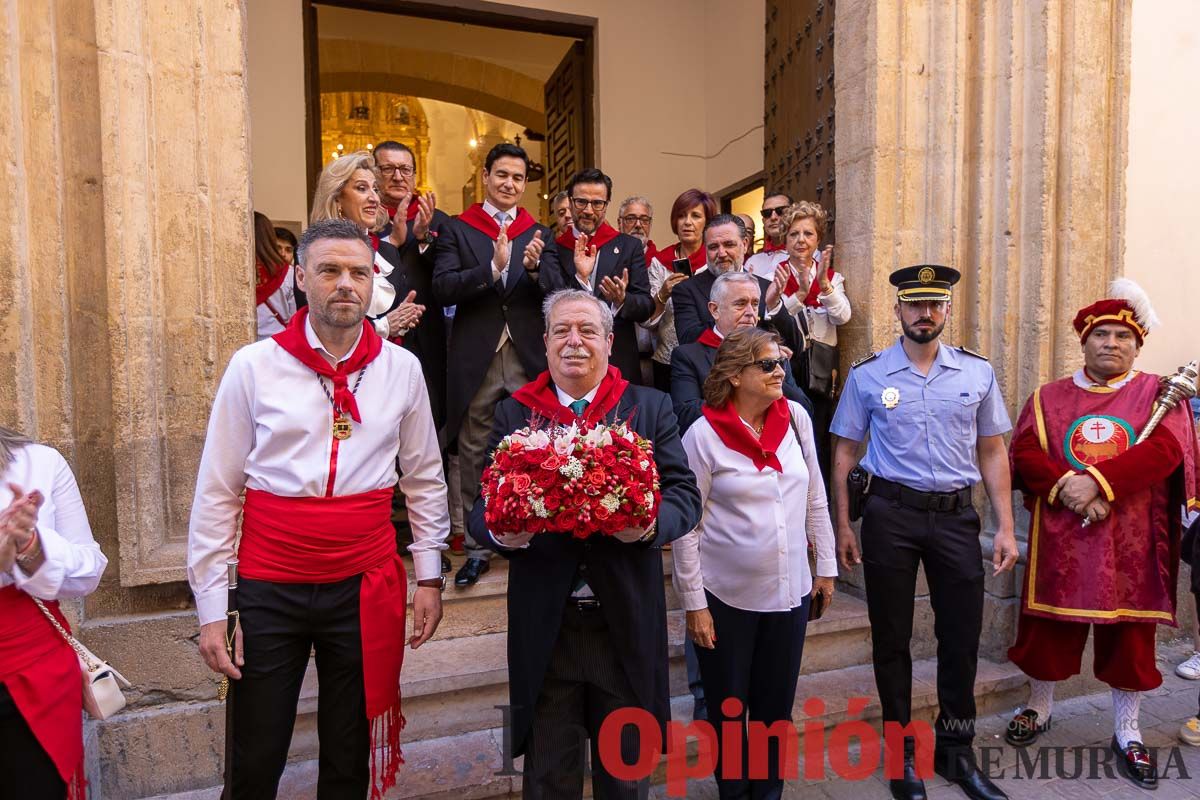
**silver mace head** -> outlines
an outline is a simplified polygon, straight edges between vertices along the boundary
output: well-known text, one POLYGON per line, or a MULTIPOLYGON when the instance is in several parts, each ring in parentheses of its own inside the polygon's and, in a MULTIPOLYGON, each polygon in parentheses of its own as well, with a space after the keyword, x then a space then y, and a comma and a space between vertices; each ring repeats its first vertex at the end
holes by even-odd
POLYGON ((1187 364, 1179 368, 1176 373, 1164 382, 1161 401, 1173 408, 1180 400, 1189 399, 1197 395, 1197 379, 1200 374, 1200 361, 1193 360, 1187 364))

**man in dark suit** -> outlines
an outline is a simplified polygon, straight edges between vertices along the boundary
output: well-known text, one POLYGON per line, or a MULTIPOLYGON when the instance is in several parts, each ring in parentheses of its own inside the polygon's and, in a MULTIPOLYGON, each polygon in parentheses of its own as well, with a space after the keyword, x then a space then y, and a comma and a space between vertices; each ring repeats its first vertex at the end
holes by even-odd
POLYGON ((399 338, 403 346, 417 356, 422 366, 435 422, 439 430, 439 439, 445 442, 446 332, 443 305, 433 296, 433 278, 436 238, 440 230, 450 218, 437 207, 434 194, 419 195, 415 193, 415 159, 411 149, 401 143, 389 140, 378 143, 373 150, 374 159, 382 177, 381 198, 389 217, 388 226, 380 232, 380 252, 394 267, 387 280, 396 288, 397 307, 413 291, 412 302, 425 307, 416 326, 399 338), (393 226, 399 224, 406 225, 406 235, 400 247, 394 247, 388 239, 393 226))
MULTIPOLYGON (((759 279, 747 272, 727 272, 717 278, 711 290, 708 309, 714 320, 714 326, 702 333, 696 342, 679 346, 672 352, 671 371, 671 395, 674 409, 683 433, 701 416, 703 385, 711 368, 722 340, 736 329, 760 325, 758 310, 761 294, 759 279)), ((785 365, 783 392, 786 397, 799 403, 812 415, 811 403, 805 394, 795 383, 789 365, 785 365)), ((774 332, 773 326, 769 322, 760 324, 774 332)))
MULTIPOLYGON (((450 338, 447 389, 447 437, 457 436, 463 509, 470 510, 478 494, 485 447, 497 404, 547 368, 541 337, 543 329, 542 304, 545 295, 564 284, 549 228, 539 224, 518 204, 524 192, 529 159, 523 149, 504 142, 493 147, 486 158, 482 174, 486 201, 472 206, 442 227, 437 241, 433 286, 434 294, 444 305, 457 305, 450 338)), ((456 575, 455 586, 472 586, 487 569, 491 550, 476 545, 467 537, 467 561, 456 575)))
MULTIPOLYGON (((720 214, 709 220, 705 227, 704 238, 707 257, 707 269, 675 286, 672 292, 676 333, 680 345, 695 342, 704 331, 712 328, 714 321, 708 307, 711 289, 717 277, 726 272, 739 272, 744 270, 745 248, 744 239, 746 231, 744 222, 733 214, 720 214)), ((796 352, 800 352, 802 341, 794 323, 781 301, 782 290, 787 280, 787 270, 780 268, 772 281, 758 278, 763 293, 759 309, 760 318, 770 319, 784 341, 784 345, 796 352)))
MULTIPOLYGON (((581 730, 590 738, 593 794, 598 798, 646 798, 649 781, 619 781, 609 774, 596 749, 602 721, 614 710, 628 706, 650 711, 664 727, 669 717, 667 641, 661 546, 689 532, 701 517, 700 496, 684 453, 668 398, 656 390, 629 384, 607 361, 613 338, 613 316, 608 304, 582 289, 553 294, 547 305, 545 347, 550 370, 500 404, 489 444, 490 453, 504 436, 529 424, 532 414, 559 424, 622 420, 654 444, 654 457, 661 479, 661 497, 656 520, 647 530, 627 530, 613 536, 595 535, 582 539, 570 534, 491 534, 485 521, 482 498, 475 504, 468 527, 470 536, 510 558, 508 593, 508 651, 513 755, 524 755, 524 798, 581 798, 585 749, 581 730)), ((640 741, 632 725, 621 736, 621 756, 628 765, 636 762, 640 741)))
POLYGON ((586 289, 609 303, 615 317, 613 346, 610 360, 628 381, 641 384, 642 380, 635 323, 647 321, 655 308, 649 290, 649 282, 643 246, 638 239, 619 232, 605 221, 606 209, 611 199, 612 179, 598 169, 588 168, 574 174, 566 189, 570 198, 573 224, 555 239, 566 287, 586 289))

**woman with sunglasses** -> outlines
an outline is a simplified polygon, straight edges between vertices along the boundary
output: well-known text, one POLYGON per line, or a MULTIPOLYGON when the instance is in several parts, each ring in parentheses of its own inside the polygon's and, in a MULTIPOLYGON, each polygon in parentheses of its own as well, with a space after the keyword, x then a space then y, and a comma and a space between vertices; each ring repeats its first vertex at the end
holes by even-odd
POLYGON ((657 251, 647 267, 651 293, 655 305, 652 315, 642 326, 657 335, 657 342, 651 358, 655 388, 670 393, 671 355, 678 344, 670 295, 675 285, 706 268, 706 253, 703 244, 703 232, 708 220, 717 215, 718 209, 713 196, 699 189, 693 188, 685 191, 675 200, 670 213, 671 230, 678 238, 678 242, 657 251), (688 261, 687 267, 674 268, 675 261, 688 261))
MULTIPOLYGON (((833 530, 816 456, 811 421, 801 406, 782 397, 785 362, 776 335, 756 328, 742 328, 724 338, 704 385, 703 415, 685 434, 682 441, 701 493, 704 514, 695 530, 673 543, 674 582, 687 614, 688 637, 696 644, 710 720, 717 732, 718 753, 725 753, 727 725, 741 723, 741 753, 747 753, 745 722, 790 722, 810 608, 815 599, 823 609, 831 602, 837 573, 833 530), (810 538, 816 551, 816 576, 811 573, 807 556, 810 538)), ((779 798, 783 790, 778 740, 769 750, 767 778, 726 777, 718 756, 717 783, 720 798, 779 798)))

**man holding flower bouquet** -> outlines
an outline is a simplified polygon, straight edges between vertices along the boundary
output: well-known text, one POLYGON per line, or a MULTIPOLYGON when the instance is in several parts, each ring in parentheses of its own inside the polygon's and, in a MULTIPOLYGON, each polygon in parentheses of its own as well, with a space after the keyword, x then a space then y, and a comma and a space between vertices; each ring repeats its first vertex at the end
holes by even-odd
MULTIPOLYGON (((648 710, 664 727, 669 717, 667 638, 661 546, 689 532, 700 518, 700 496, 685 456, 669 398, 656 390, 629 384, 609 362, 613 336, 612 310, 587 291, 566 289, 549 296, 545 303, 547 371, 497 406, 482 489, 469 521, 469 533, 478 543, 510 558, 508 650, 513 756, 524 755, 523 795, 527 798, 581 798, 589 738, 593 791, 596 798, 646 798, 649 781, 620 781, 608 773, 596 747, 600 726, 609 713, 628 706, 648 710)), ((641 742, 631 725, 622 731, 621 754, 626 764, 636 762, 641 742)))

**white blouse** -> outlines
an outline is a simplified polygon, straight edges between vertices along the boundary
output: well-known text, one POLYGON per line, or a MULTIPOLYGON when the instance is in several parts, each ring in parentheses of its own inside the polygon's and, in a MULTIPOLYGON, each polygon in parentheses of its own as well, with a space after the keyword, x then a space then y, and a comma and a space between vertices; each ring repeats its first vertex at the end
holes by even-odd
POLYGON ((290 264, 287 268, 287 273, 281 285, 273 294, 268 297, 266 303, 260 304, 256 306, 257 324, 257 340, 262 340, 282 331, 287 323, 296 312, 295 287, 295 266, 290 264), (267 302, 282 319, 285 324, 281 323, 267 306, 267 302))
MULTIPOLYGON (((226 562, 234 551, 245 487, 287 497, 350 495, 395 486, 400 466, 399 485, 406 498, 415 542, 410 547, 417 581, 440 576, 440 554, 449 532, 449 516, 441 456, 423 375, 416 356, 385 340, 381 353, 360 373, 349 375, 363 421, 353 424, 351 437, 332 446, 330 383, 282 349, 273 339, 242 347, 231 360, 214 399, 189 525, 188 572, 201 625, 225 618, 227 599, 226 562)), ((308 319, 304 327, 309 345, 324 350, 308 319)))
POLYGON ((33 575, 27 575, 15 562, 8 572, 0 573, 0 587, 12 585, 28 594, 47 600, 86 596, 95 590, 108 562, 93 537, 77 482, 65 459, 52 447, 31 443, 17 450, 0 480, 0 511, 8 507, 14 496, 8 484, 15 484, 27 493, 36 489, 46 497, 39 510, 37 527, 46 561, 33 575))
POLYGON ((685 609, 691 611, 707 608, 705 589, 736 609, 761 612, 787 611, 799 607, 813 586, 807 557, 810 537, 816 550, 816 575, 823 577, 837 577, 834 536, 816 453, 811 419, 796 402, 787 402, 800 436, 800 443, 790 427, 776 452, 784 472, 767 467, 760 472, 748 457, 726 447, 706 418, 702 417, 684 434, 683 445, 702 497, 702 519, 693 531, 673 543, 674 585, 685 609))

